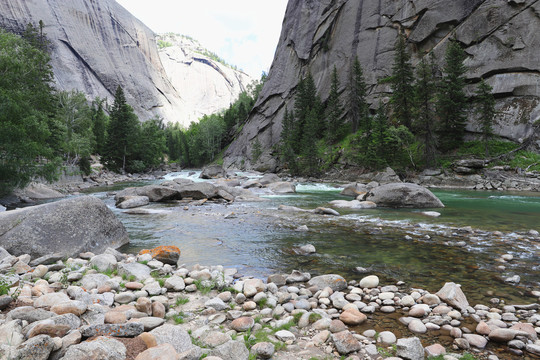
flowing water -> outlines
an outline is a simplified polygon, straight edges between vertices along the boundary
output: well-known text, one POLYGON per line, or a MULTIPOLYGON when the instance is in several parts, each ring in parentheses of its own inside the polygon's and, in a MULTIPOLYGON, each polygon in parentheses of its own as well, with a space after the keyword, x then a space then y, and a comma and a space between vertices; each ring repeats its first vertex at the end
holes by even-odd
MULTIPOLYGON (((348 199, 340 195, 341 187, 329 184, 299 184, 295 195, 271 195, 263 189, 257 191, 267 201, 226 204, 208 203, 202 206, 193 206, 185 203, 151 204, 147 215, 134 215, 115 208, 113 199, 104 192, 97 193, 121 219, 130 233, 131 243, 120 250, 131 253, 160 245, 177 245, 182 251, 181 258, 185 264, 221 265, 238 268, 243 274, 263 277, 275 272, 287 273, 296 269, 314 274, 337 273, 349 279, 360 279, 363 275, 356 272, 356 267, 363 267, 370 273, 379 275, 386 284, 399 280, 405 281, 409 286, 436 291, 448 281, 459 282, 470 300, 485 303, 492 297, 498 297, 509 302, 529 302, 533 300, 527 293, 532 288, 538 290, 540 283, 540 243, 526 233, 532 229, 539 229, 540 197, 536 194, 434 190, 447 208, 435 210, 442 214, 439 218, 427 217, 417 210, 376 209, 340 212, 343 216, 335 217, 279 211, 278 206, 282 204, 308 209, 326 205, 331 200, 348 199), (317 248, 317 253, 309 256, 298 256, 294 249, 309 242, 317 248), (514 260, 506 264, 503 272, 497 267, 502 264, 495 260, 505 253, 514 254, 514 260), (503 278, 516 274, 521 276, 520 286, 504 283, 503 278), (308 225, 309 232, 295 231, 299 225, 308 225), (480 230, 471 235, 465 226, 480 230), (504 234, 492 233, 496 230, 504 234)), ((168 180, 175 177, 188 177, 197 182, 199 173, 182 172, 167 175, 168 180)))

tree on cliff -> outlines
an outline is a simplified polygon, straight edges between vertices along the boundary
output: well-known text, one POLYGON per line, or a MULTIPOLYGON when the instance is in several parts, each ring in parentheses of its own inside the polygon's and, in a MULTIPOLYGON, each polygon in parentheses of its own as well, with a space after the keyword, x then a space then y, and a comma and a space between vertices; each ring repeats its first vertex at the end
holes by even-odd
POLYGON ((316 124, 317 132, 314 140, 322 138, 325 128, 324 123, 321 117, 321 102, 317 94, 317 90, 311 72, 306 77, 299 82, 297 89, 297 93, 295 101, 293 139, 294 137, 293 149, 296 154, 300 154, 302 150, 303 139, 308 115, 309 115, 313 109, 317 115, 316 124))
POLYGON ((103 156, 104 163, 110 169, 116 171, 120 170, 125 171, 129 162, 136 151, 137 140, 139 127, 138 119, 131 107, 127 104, 123 90, 119 85, 115 93, 115 98, 110 115, 110 119, 107 134, 107 138, 103 156))
POLYGON ((339 81, 338 74, 336 66, 334 66, 332 74, 331 87, 327 105, 327 139, 330 144, 332 144, 339 140, 341 133, 343 122, 342 114, 343 116, 343 108, 339 96, 339 81))
POLYGON ((436 110, 434 105, 436 100, 436 83, 434 75, 435 71, 435 65, 432 58, 427 61, 424 57, 417 68, 417 76, 414 88, 414 103, 415 101, 414 112, 415 119, 413 126, 416 134, 420 137, 424 150, 424 161, 427 168, 435 165, 436 142, 435 135, 436 110))
POLYGON ((485 156, 489 157, 489 142, 493 134, 493 122, 495 114, 495 99, 492 93, 493 88, 482 79, 478 87, 476 94, 477 113, 479 116, 478 122, 479 121, 482 134, 482 138, 485 148, 485 156))
POLYGON ((394 58, 394 63, 392 67, 392 75, 383 81, 391 83, 392 93, 390 103, 392 106, 392 118, 396 124, 404 125, 411 130, 412 123, 412 114, 413 102, 412 100, 414 92, 413 86, 414 76, 413 68, 410 62, 410 56, 408 52, 405 37, 399 33, 394 49, 395 53, 394 58))
POLYGON ((368 131, 368 127, 370 127, 369 110, 369 106, 366 101, 367 91, 367 87, 364 79, 362 67, 357 56, 356 55, 352 68, 350 76, 350 104, 349 109, 352 121, 352 132, 355 133, 360 129, 364 132, 368 131))
POLYGON ((15 35, 7 33, 0 29, 0 87, 0 196, 8 194, 13 188, 24 186, 36 176, 41 176, 51 181, 56 175, 56 171, 60 159, 55 156, 53 150, 48 142, 51 136, 49 124, 54 118, 56 100, 51 86, 52 72, 49 63, 50 57, 46 52, 34 47, 27 41, 15 35))
POLYGON ((91 111, 92 123, 92 130, 94 135, 95 141, 94 153, 99 154, 103 154, 106 142, 106 129, 108 121, 108 118, 104 111, 103 106, 104 99, 97 97, 92 103, 91 111))
POLYGON ((466 57, 465 53, 459 44, 455 41, 451 41, 445 53, 445 65, 443 69, 444 76, 441 83, 437 101, 437 109, 440 122, 439 131, 439 141, 441 150, 446 152, 456 148, 463 143, 466 121, 467 98, 464 91, 465 83, 465 75, 466 69, 464 62, 466 57))

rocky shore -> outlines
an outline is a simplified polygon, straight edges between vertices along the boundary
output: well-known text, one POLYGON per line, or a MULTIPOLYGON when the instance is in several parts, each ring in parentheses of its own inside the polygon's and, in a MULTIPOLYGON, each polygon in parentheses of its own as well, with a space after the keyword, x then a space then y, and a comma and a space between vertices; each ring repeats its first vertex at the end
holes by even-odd
POLYGON ((379 284, 378 276, 368 275, 356 281, 332 274, 313 277, 308 273, 272 274, 265 281, 240 274, 235 269, 218 266, 183 266, 179 248, 162 246, 133 255, 123 254, 109 247, 103 254, 83 253, 75 258, 39 263, 26 254, 15 257, 0 248, 0 291, 4 294, 0 298, 0 350, 3 359, 202 359, 333 359, 419 359, 441 355, 447 360, 460 359, 467 351, 479 359, 535 358, 540 356, 540 317, 538 304, 501 305, 494 299, 490 305, 469 304, 459 285, 446 282, 435 295, 420 289, 407 288, 405 283, 379 284), (375 330, 374 317, 388 317, 387 329, 375 330), (395 333, 407 333, 404 338, 395 333))

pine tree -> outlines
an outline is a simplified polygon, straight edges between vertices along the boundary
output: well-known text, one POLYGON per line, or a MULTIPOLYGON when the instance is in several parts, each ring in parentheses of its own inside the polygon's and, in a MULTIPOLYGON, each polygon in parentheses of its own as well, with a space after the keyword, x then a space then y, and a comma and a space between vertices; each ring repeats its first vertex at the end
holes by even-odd
POLYGON ((495 100, 492 92, 493 88, 482 79, 478 87, 476 94, 477 112, 479 116, 480 127, 482 133, 482 137, 485 147, 485 154, 487 158, 489 155, 489 142, 493 134, 493 122, 495 114, 495 100))
POLYGON ((372 163, 377 167, 383 167, 386 163, 386 142, 388 126, 388 118, 387 109, 385 105, 380 102, 378 107, 377 112, 373 121, 373 130, 372 143, 371 145, 373 149, 372 152, 374 155, 374 159, 372 159, 372 163))
POLYGON ((103 108, 103 104, 104 100, 97 97, 93 102, 92 107, 92 120, 93 124, 92 128, 95 139, 94 153, 100 154, 100 155, 104 153, 106 142, 106 137, 107 117, 105 113, 103 108))
POLYGON ((318 164, 317 143, 316 139, 318 134, 319 116, 316 108, 311 109, 306 118, 305 128, 304 135, 302 139, 302 154, 304 161, 305 165, 304 169, 307 175, 316 175, 318 172, 318 164))
POLYGON ((110 113, 110 119, 107 134, 107 138, 104 156, 104 161, 107 167, 116 171, 120 170, 125 171, 127 164, 132 158, 136 151, 138 136, 138 131, 140 127, 137 116, 134 113, 132 108, 127 103, 122 89, 119 85, 115 93, 115 97, 112 109, 110 113))
POLYGON ((282 129, 280 143, 280 153, 284 163, 288 165, 290 172, 295 176, 298 172, 297 162, 296 159, 296 155, 293 149, 294 137, 293 128, 294 130, 294 120, 292 112, 289 112, 286 107, 285 111, 282 124, 282 129))
POLYGON ((327 128, 327 138, 329 143, 334 143, 338 141, 340 136, 340 131, 342 127, 343 123, 342 114, 343 116, 343 110, 341 102, 339 98, 339 85, 340 87, 337 69, 334 65, 332 75, 331 88, 328 100, 327 109, 327 117, 328 121, 327 128))
POLYGON ((410 129, 412 124, 412 110, 414 91, 413 87, 414 75, 413 67, 410 62, 410 56, 407 51, 406 41, 403 35, 399 33, 395 46, 394 63, 392 69, 392 75, 386 80, 391 83, 392 93, 390 100, 393 112, 392 116, 396 124, 404 125, 410 129))
POLYGON ((466 68, 463 63, 466 57, 465 53, 456 41, 451 41, 447 49, 445 56, 445 65, 443 69, 444 76, 442 80, 437 102, 437 110, 440 121, 439 136, 440 148, 446 152, 456 148, 462 144, 465 132, 467 100, 464 90, 465 84, 465 76, 466 68))
POLYGON ((363 70, 359 61, 358 57, 355 57, 350 77, 350 111, 352 122, 352 132, 355 133, 360 129, 365 133, 370 125, 369 112, 369 106, 366 101, 367 89, 363 74, 363 70))
POLYGON ((414 110, 415 120, 413 127, 418 136, 420 137, 424 147, 424 160, 427 167, 432 167, 435 163, 436 140, 435 137, 435 109, 434 107, 436 91, 436 81, 434 76, 435 70, 435 64, 431 58, 428 63, 424 57, 417 68, 417 77, 415 85, 415 105, 414 110))
POLYGON ((313 108, 316 111, 317 115, 316 127, 317 131, 315 139, 320 139, 324 133, 325 127, 320 115, 321 111, 321 103, 317 93, 315 83, 310 72, 306 77, 300 81, 297 87, 297 93, 295 101, 293 139, 294 137, 293 149, 296 154, 302 153, 302 141, 307 117, 313 108))

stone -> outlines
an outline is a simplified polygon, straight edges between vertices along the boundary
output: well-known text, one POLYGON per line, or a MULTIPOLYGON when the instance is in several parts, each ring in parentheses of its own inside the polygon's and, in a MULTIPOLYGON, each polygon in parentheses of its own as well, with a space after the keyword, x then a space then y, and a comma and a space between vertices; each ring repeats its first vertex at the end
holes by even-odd
POLYGON ((30 338, 40 335, 47 335, 53 338, 56 337, 64 337, 71 328, 69 325, 55 324, 51 324, 43 323, 35 326, 28 332, 27 337, 30 338))
POLYGON ((397 340, 397 347, 396 356, 400 357, 404 359, 413 360, 424 360, 424 349, 420 341, 417 337, 412 337, 410 338, 402 338, 397 340))
POLYGON ((7 295, 4 295, 0 296, 0 310, 4 310, 13 300, 13 299, 11 296, 7 295))
POLYGON ((312 276, 308 273, 303 273, 297 270, 293 270, 291 274, 290 275, 286 277, 286 282, 287 284, 299 282, 306 282, 310 280, 312 276))
POLYGON ((315 215, 316 214, 325 215, 340 216, 339 212, 330 208, 320 207, 319 207, 314 210, 315 215))
POLYGON ((126 276, 128 279, 133 278, 138 281, 142 281, 150 277, 151 269, 147 266, 143 264, 137 263, 119 263, 117 268, 119 276, 126 276))
POLYGON ((38 308, 41 307, 45 307, 49 308, 57 304, 70 301, 70 299, 66 294, 59 292, 55 293, 51 293, 45 294, 34 300, 34 307, 38 308))
POLYGON ((220 165, 211 165, 204 167, 199 177, 202 179, 211 179, 216 178, 225 177, 226 173, 222 166, 220 165))
POLYGON ((269 342, 261 342, 252 346, 251 351, 252 353, 256 355, 257 358, 264 359, 271 359, 275 351, 275 345, 269 342))
POLYGON ((346 355, 350 353, 355 352, 360 350, 362 346, 351 333, 347 330, 330 335, 339 354, 346 355))
POLYGON ((275 333, 275 337, 284 342, 297 340, 296 339, 296 336, 291 332, 287 330, 280 330, 275 333))
POLYGON ((97 289, 99 287, 105 285, 108 281, 109 283, 110 279, 107 275, 103 274, 87 274, 82 277, 82 278, 80 282, 81 283, 81 287, 87 290, 97 289))
POLYGON ((52 306, 50 310, 56 314, 59 315, 71 313, 77 316, 81 316, 87 309, 87 305, 81 301, 74 300, 72 301, 68 301, 59 303, 52 306))
POLYGON ((418 208, 440 208, 444 207, 443 203, 429 190, 419 185, 408 183, 390 183, 371 189, 366 196, 366 200, 371 201, 382 207, 403 208, 401 207, 418 208))
POLYGON ((227 334, 223 333, 219 331, 211 331, 203 337, 202 342, 205 347, 207 347, 214 348, 223 344, 231 340, 231 337, 227 334))
POLYGON ((156 302, 153 302, 151 307, 152 309, 152 316, 154 317, 161 318, 165 318, 166 313, 166 309, 164 304, 163 303, 159 301, 154 301, 156 302))
POLYGON ((395 344, 397 340, 396 336, 392 332, 388 331, 383 331, 381 332, 380 332, 378 337, 377 340, 378 343, 381 343, 385 345, 390 345, 395 344))
POLYGON ((372 209, 377 207, 376 203, 372 201, 364 201, 354 200, 350 201, 342 200, 335 200, 328 203, 332 206, 337 208, 354 209, 352 210, 365 209, 372 209))
POLYGON ((410 307, 416 304, 416 303, 413 297, 409 295, 407 295, 402 298, 401 299, 401 305, 405 307, 410 307))
POLYGON ((293 183, 285 182, 276 182, 269 184, 267 187, 273 192, 277 194, 285 194, 296 193, 296 188, 294 184, 293 183))
POLYGON ((100 199, 90 196, 82 196, 45 204, 0 213, 0 242, 5 249, 13 255, 29 254, 33 258, 38 258, 51 253, 58 253, 68 257, 75 256, 82 252, 88 251, 101 252, 110 247, 119 247, 129 242, 129 237, 124 227, 114 214, 100 199))
POLYGON ((226 309, 229 308, 219 297, 215 297, 215 298, 209 300, 205 302, 204 306, 213 308, 218 311, 221 311, 226 309))
POLYGON ((513 340, 518 333, 518 331, 513 329, 506 329, 498 328, 491 331, 488 336, 491 341, 502 342, 507 342, 513 340))
POLYGON ((408 329, 412 332, 418 334, 423 334, 427 332, 427 328, 423 322, 421 320, 417 319, 413 319, 408 325, 408 329))
MULTIPOLYGON (((249 351, 243 342, 230 340, 226 343, 219 346, 215 348, 209 352, 210 355, 223 360, 247 360, 249 356, 249 351)), ((210 360, 210 357, 206 358, 210 360)))
POLYGON ((466 309, 469 305, 465 295, 461 289, 461 286, 452 282, 448 282, 435 294, 445 302, 462 311, 466 309))
POLYGON ((16 359, 21 360, 47 360, 50 354, 54 348, 54 342, 50 336, 46 335, 39 335, 29 339, 23 343, 17 348, 17 352, 16 359))
POLYGON ((104 321, 105 324, 122 324, 126 323, 127 319, 126 313, 117 311, 110 311, 105 314, 104 321))
POLYGON ((362 288, 373 288, 377 287, 379 283, 379 279, 378 276, 374 275, 370 275, 361 279, 359 285, 362 288))
POLYGON ((148 250, 147 249, 139 251, 139 255, 150 254, 152 258, 165 264, 176 265, 180 257, 181 253, 180 249, 175 246, 158 246, 158 247, 148 250))
POLYGON ((308 283, 309 286, 316 286, 321 290, 327 287, 331 288, 334 291, 341 291, 347 289, 347 282, 342 276, 334 274, 330 274, 324 275, 314 277, 309 280, 308 283))
POLYGON ((140 207, 145 206, 149 204, 149 198, 146 196, 125 196, 121 198, 116 202, 116 206, 121 209, 131 209, 140 207))
POLYGON ((164 287, 169 290, 177 292, 184 290, 186 286, 183 278, 179 276, 175 275, 173 275, 165 280, 164 287))
POLYGON ((480 349, 484 349, 487 344, 487 339, 480 335, 474 334, 464 334, 462 338, 466 339, 470 346, 476 347, 476 348, 480 349))
POLYGON ((440 344, 435 344, 425 347, 425 353, 429 359, 430 356, 431 357, 435 357, 446 354, 446 349, 440 344))
POLYGON ((162 344, 148 349, 137 355, 136 360, 177 360, 177 353, 173 346, 169 344, 162 344))
POLYGON ((95 267, 99 272, 103 272, 112 270, 116 269, 117 261, 114 255, 108 254, 100 254, 102 255, 97 255, 91 258, 89 264, 90 262, 91 267, 95 267))
POLYGON ((147 317, 135 318, 131 319, 130 322, 142 324, 143 326, 143 330, 146 332, 150 331, 160 326, 165 322, 164 318, 155 317, 151 316, 152 317, 147 317))
POLYGON ((63 359, 78 360, 92 360, 97 359, 120 360, 125 360, 127 351, 124 345, 119 341, 102 336, 101 336, 91 341, 86 341, 79 344, 69 346, 63 358, 63 359))
POLYGON ((347 326, 340 320, 335 319, 331 321, 329 328, 328 328, 331 333, 336 333, 341 332, 347 330, 347 326))
POLYGON ((425 294, 421 299, 424 304, 431 305, 438 305, 440 302, 440 300, 438 296, 433 294, 425 294))
POLYGON ((193 346, 191 339, 189 335, 186 330, 181 327, 169 324, 165 324, 151 331, 150 334, 154 336, 158 344, 163 344, 168 343, 172 345, 178 353, 182 353, 190 350, 193 346))
POLYGON ((367 316, 359 311, 354 309, 350 309, 340 313, 342 314, 338 317, 343 323, 347 325, 354 326, 359 325, 367 321, 367 316))
POLYGON ((114 297, 114 301, 119 303, 122 304, 127 304, 133 301, 135 301, 136 297, 136 295, 132 292, 123 292, 116 294, 114 297))
POLYGON ((16 347, 23 343, 25 339, 23 332, 22 325, 22 321, 12 320, 0 325, 0 345, 7 345, 11 346, 16 347))
POLYGON ((139 323, 135 323, 131 322, 133 323, 117 324, 88 325, 82 327, 80 330, 83 337, 104 336, 127 337, 134 337, 144 332, 144 328, 143 324, 139 323))

